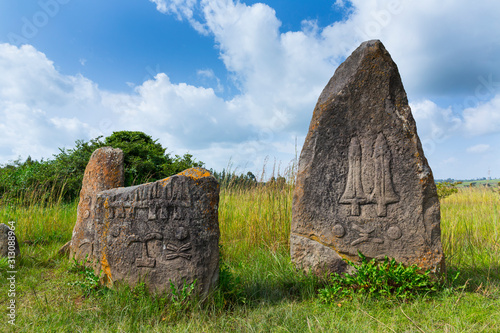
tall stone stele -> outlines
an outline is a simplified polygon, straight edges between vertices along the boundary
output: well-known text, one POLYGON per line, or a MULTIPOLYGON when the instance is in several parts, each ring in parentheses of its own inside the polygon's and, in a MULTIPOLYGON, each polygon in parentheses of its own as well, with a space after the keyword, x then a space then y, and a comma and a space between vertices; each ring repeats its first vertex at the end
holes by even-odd
POLYGON ((77 220, 74 227, 70 246, 70 257, 80 261, 87 261, 92 262, 96 259, 94 255, 95 237, 95 211, 97 194, 102 191, 124 186, 124 156, 121 149, 114 149, 110 147, 103 147, 94 151, 85 169, 77 212, 77 220))
POLYGON ((380 41, 372 40, 363 43, 338 68, 321 94, 315 108, 306 139, 300 156, 296 187, 293 198, 293 212, 290 243, 292 260, 297 266, 315 273, 334 272, 343 273, 351 270, 343 259, 359 262, 358 251, 368 258, 382 259, 386 256, 406 265, 414 265, 438 275, 444 271, 444 257, 441 244, 440 217, 440 207, 432 172, 424 155, 402 82, 396 65, 380 41))

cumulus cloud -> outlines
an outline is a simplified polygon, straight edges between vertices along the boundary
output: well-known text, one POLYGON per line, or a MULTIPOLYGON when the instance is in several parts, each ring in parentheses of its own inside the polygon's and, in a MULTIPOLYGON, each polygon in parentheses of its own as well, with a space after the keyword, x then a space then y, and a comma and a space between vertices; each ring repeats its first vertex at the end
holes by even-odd
POLYGON ((180 21, 184 18, 191 19, 193 16, 193 11, 196 4, 198 0, 149 0, 157 5, 157 10, 163 13, 168 14, 174 14, 180 21))
POLYGON ((202 69, 204 70, 199 70, 198 69, 197 74, 201 79, 202 81, 208 84, 212 84, 215 83, 215 91, 219 93, 221 93, 225 90, 219 78, 217 77, 212 69, 202 69))
POLYGON ((500 93, 487 103, 484 103, 474 108, 468 108, 464 110, 465 128, 467 132, 472 135, 481 135, 495 133, 500 133, 500 93))
MULTIPOLYGON (((167 75, 162 73, 134 88, 133 93, 113 93, 101 90, 95 83, 81 76, 69 76, 59 73, 45 55, 29 45, 18 47, 7 44, 0 44, 0 69, 5 75, 0 78, 0 133, 0 157, 3 162, 31 156, 36 159, 47 158, 58 152, 57 147, 72 146, 77 139, 88 139, 103 135, 108 135, 117 130, 141 130, 157 138, 172 151, 179 153, 189 151, 199 153, 196 157, 206 162, 210 166, 223 168, 232 155, 252 162, 255 155, 273 147, 272 139, 280 139, 271 132, 271 139, 266 139, 263 131, 254 124, 247 122, 248 116, 254 112, 252 105, 236 99, 227 101, 217 96, 212 88, 198 87, 184 83, 173 84, 167 75), (222 161, 215 159, 222 154, 227 154, 222 161)), ((215 78, 212 71, 203 71, 199 74, 215 78)))
POLYGON ((2 153, 1 161, 14 160, 19 156, 26 157, 30 155, 35 158, 48 157, 57 152, 57 147, 63 144, 69 144, 82 137, 89 137, 98 134, 98 130, 89 126, 105 109, 100 106, 100 93, 96 85, 82 76, 63 76, 55 69, 54 65, 45 55, 29 45, 18 47, 7 44, 0 44, 0 69, 3 74, 0 78, 0 110, 1 120, 0 125, 2 153))
POLYGON ((469 153, 483 153, 489 150, 490 149, 490 145, 488 144, 479 144, 467 148, 466 151, 469 153))
POLYGON ((418 125, 419 123, 418 130, 419 136, 423 138, 429 138, 435 141, 441 142, 461 129, 463 122, 459 116, 453 114, 451 107, 445 108, 440 107, 430 100, 426 100, 410 104, 415 119, 418 125))

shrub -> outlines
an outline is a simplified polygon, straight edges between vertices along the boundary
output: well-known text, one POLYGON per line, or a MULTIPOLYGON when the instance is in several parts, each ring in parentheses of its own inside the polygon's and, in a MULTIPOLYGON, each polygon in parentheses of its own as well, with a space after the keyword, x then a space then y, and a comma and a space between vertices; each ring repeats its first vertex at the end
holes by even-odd
POLYGON ((419 273, 419 268, 415 265, 406 268, 404 265, 386 257, 383 262, 377 263, 375 259, 368 261, 364 254, 358 253, 362 263, 358 265, 350 261, 345 261, 356 269, 356 273, 341 275, 335 273, 331 275, 328 285, 324 288, 319 290, 319 296, 322 301, 327 303, 334 302, 337 298, 352 297, 356 294, 365 294, 376 297, 397 298, 412 298, 418 294, 429 293, 437 291, 438 287, 438 283, 432 280, 429 275, 430 271, 423 273, 419 273))
POLYGON ((454 186, 456 186, 456 183, 444 182, 440 182, 436 184, 437 190, 438 195, 439 199, 443 199, 453 194, 458 192, 458 189, 454 186))
POLYGON ((195 160, 191 154, 170 156, 162 145, 145 133, 130 131, 115 132, 103 140, 101 136, 86 142, 82 140, 76 140, 74 148, 68 149, 62 148, 59 153, 49 160, 33 161, 30 157, 24 162, 18 160, 9 165, 4 166, 0 168, 0 198, 4 200, 20 199, 33 202, 56 201, 62 200, 68 202, 78 198, 86 166, 93 151, 101 147, 108 146, 124 150, 125 185, 128 186, 161 179, 175 174, 191 167, 202 167, 204 163, 195 160), (29 195, 38 197, 30 199, 29 195))

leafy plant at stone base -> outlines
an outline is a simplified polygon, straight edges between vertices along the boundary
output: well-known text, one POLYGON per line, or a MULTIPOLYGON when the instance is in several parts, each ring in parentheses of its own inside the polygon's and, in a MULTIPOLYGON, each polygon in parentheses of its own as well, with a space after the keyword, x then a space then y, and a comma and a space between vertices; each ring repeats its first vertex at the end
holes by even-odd
POLYGON ((444 182, 438 182, 440 183, 436 183, 437 193, 440 200, 445 198, 453 194, 458 192, 458 189, 454 186, 456 186, 456 183, 444 182))
POLYGON ((81 279, 73 282, 69 282, 68 285, 73 286, 79 287, 82 291, 84 297, 88 297, 89 295, 94 294, 100 296, 104 295, 105 293, 109 291, 109 288, 101 285, 99 276, 95 274, 93 269, 84 264, 89 262, 86 259, 79 262, 74 258, 68 271, 79 274, 83 277, 81 279))
POLYGON ((357 294, 363 294, 375 297, 381 297, 399 299, 411 299, 418 295, 434 293, 440 289, 441 283, 432 278, 429 270, 422 274, 418 272, 419 268, 415 265, 406 268, 404 265, 386 257, 383 262, 378 262, 374 259, 369 261, 362 253, 358 252, 361 263, 357 264, 349 260, 345 260, 348 264, 356 269, 356 273, 342 275, 335 273, 331 274, 328 285, 318 291, 320 300, 327 303, 331 303, 340 298, 351 298, 357 294))
POLYGON ((196 279, 191 283, 186 283, 184 280, 182 287, 178 288, 171 280, 169 280, 171 295, 170 299, 171 301, 170 305, 171 305, 174 314, 176 315, 187 312, 188 310, 193 308, 198 303, 199 299, 198 294, 196 290, 196 283, 197 283, 196 279))

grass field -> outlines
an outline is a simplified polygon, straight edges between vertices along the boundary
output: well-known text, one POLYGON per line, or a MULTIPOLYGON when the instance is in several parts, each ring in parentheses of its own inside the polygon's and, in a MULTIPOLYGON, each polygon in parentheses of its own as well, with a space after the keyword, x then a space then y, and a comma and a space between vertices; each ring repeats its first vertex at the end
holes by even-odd
POLYGON ((0 289, 1 318, 0 332, 302 332, 500 332, 500 196, 497 189, 479 188, 463 188, 441 202, 443 247, 447 258, 446 263, 450 277, 460 273, 453 283, 449 283, 434 295, 423 295, 409 301, 361 296, 339 300, 331 304, 321 303, 317 291, 324 286, 325 281, 296 271, 290 261, 288 242, 291 216, 292 186, 272 187, 267 186, 247 190, 235 187, 222 190, 219 209, 225 287, 215 292, 203 303, 192 297, 172 299, 150 296, 142 288, 110 290, 95 288, 89 276, 83 275, 81 269, 56 252, 71 236, 76 214, 76 204, 53 203, 42 207, 34 201, 27 206, 0 204, 0 222, 15 221, 22 254, 17 262, 16 287, 16 328, 7 323, 8 286, 5 261, 0 261, 3 282, 0 289))

